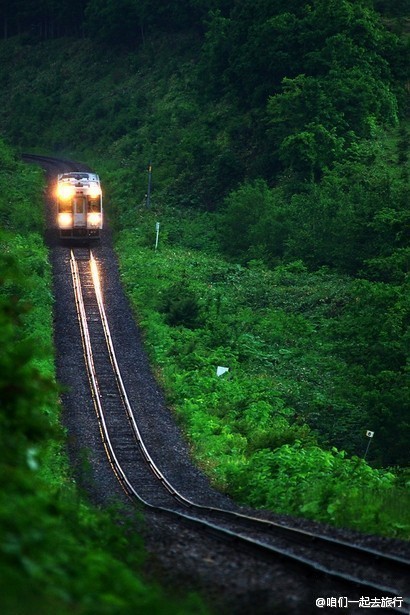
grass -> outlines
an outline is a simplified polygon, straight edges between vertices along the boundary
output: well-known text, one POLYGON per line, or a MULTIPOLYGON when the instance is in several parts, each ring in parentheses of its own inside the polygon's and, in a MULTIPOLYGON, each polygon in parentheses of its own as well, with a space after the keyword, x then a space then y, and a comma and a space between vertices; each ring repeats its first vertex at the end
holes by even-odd
POLYGON ((269 270, 257 261, 247 268, 225 261, 215 249, 212 219, 199 213, 180 216, 176 209, 148 212, 142 208, 127 217, 127 227, 117 233, 116 244, 123 282, 132 302, 154 368, 178 420, 189 438, 195 458, 216 486, 244 503, 362 530, 407 538, 410 528, 408 512, 409 494, 392 472, 371 468, 362 458, 365 442, 361 411, 346 396, 341 381, 348 376, 348 367, 337 352, 329 332, 331 323, 340 316, 350 296, 351 279, 325 271, 310 273, 299 263, 269 270), (202 228, 202 242, 209 236, 206 252, 192 246, 196 228, 202 228), (158 250, 154 249, 155 221, 160 219, 163 230, 158 250), (216 374, 217 365, 229 367, 229 372, 218 379, 216 374), (343 450, 348 443, 353 451, 348 455, 343 450), (335 416, 341 424, 335 429, 335 416))

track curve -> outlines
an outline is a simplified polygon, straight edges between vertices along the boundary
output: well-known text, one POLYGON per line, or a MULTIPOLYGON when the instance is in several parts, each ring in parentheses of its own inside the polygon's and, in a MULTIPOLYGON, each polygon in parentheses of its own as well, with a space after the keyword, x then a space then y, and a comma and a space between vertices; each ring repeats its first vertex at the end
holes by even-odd
MULTIPOLYGON (((215 530, 215 517, 226 515, 227 513, 231 514, 233 508, 237 508, 228 500, 223 496, 216 494, 210 490, 209 486, 199 472, 190 468, 188 472, 185 476, 189 475, 189 480, 185 481, 184 478, 184 471, 187 467, 186 458, 184 453, 184 460, 182 460, 177 464, 175 468, 171 468, 169 474, 174 479, 177 474, 180 478, 179 486, 171 489, 178 493, 179 505, 186 507, 187 505, 192 513, 192 507, 197 507, 198 509, 202 509, 202 514, 206 508, 206 514, 210 514, 213 515, 213 521, 208 523, 210 531, 215 530), (192 489, 193 495, 200 502, 199 506, 195 503, 189 500, 190 501, 183 503, 183 501, 188 499, 177 490, 181 488, 181 483, 185 488, 188 484, 188 490, 192 489), (211 506, 206 505, 207 502, 212 504, 214 508, 213 512, 210 511, 211 506), (220 510, 225 507, 231 510, 220 510), (193 486, 194 482, 196 483, 195 488, 193 486), (218 506, 220 507, 218 511, 218 506)), ((166 459, 170 457, 170 447, 166 445, 160 433, 154 433, 152 420, 149 420, 149 416, 153 411, 152 403, 148 408, 147 412, 143 413, 138 402, 139 396, 134 394, 134 399, 137 399, 137 404, 139 408, 136 413, 138 416, 138 421, 141 426, 141 430, 145 432, 146 436, 149 432, 149 438, 147 435, 148 445, 150 450, 153 446, 160 465, 166 463, 166 459), (159 444, 159 446, 155 448, 155 443, 159 444), (162 450, 158 455, 158 448, 162 450)), ((59 254, 60 266, 56 270, 56 274, 62 276, 67 274, 67 264, 71 261, 66 248, 62 253, 59 245, 56 249, 59 254), (64 274, 61 271, 64 270, 64 274)), ((130 380, 130 372, 132 373, 129 362, 122 357, 118 362, 123 364, 123 370, 125 386, 129 386, 130 380)), ((108 267, 107 262, 105 259, 105 249, 104 246, 101 248, 96 250, 96 258, 100 265, 102 270, 106 272, 108 267)), ((112 302, 108 302, 107 306, 108 318, 116 320, 118 320, 118 312, 114 299, 112 302)), ((46 165, 49 165, 48 168, 53 168, 59 164, 59 162, 49 157, 42 157, 43 161, 39 163, 46 165)), ((137 388, 141 385, 142 381, 146 381, 142 384, 147 385, 146 365, 141 366, 142 375, 139 379, 139 383, 137 383, 137 388)), ((103 279, 101 284, 102 292, 103 293, 109 289, 110 282, 109 278, 103 273, 103 279)), ((235 523, 244 522, 244 517, 246 517, 238 508, 235 513, 236 515, 236 519, 235 523)), ((153 505, 159 507, 164 506, 169 507, 169 501, 167 500, 162 501, 162 497, 153 505)), ((265 522, 265 529, 261 532, 267 534, 267 531, 271 532, 274 527, 274 524, 265 522)), ((113 334, 109 333, 109 337, 118 342, 115 338, 121 338, 120 333, 114 331, 113 334)), ((101 326, 100 333, 97 333, 97 337, 106 337, 106 333, 103 332, 104 328, 102 323, 101 326)), ((308 534, 307 539, 310 540, 319 540, 320 537, 313 538, 311 533, 301 532, 300 537, 303 533, 308 534)), ((398 561, 393 564, 391 559, 387 566, 400 566, 403 564, 398 561)), ((129 451, 127 452, 132 458, 135 453, 135 448, 129 447, 129 451)), ((99 312, 98 301, 96 297, 96 302, 94 306, 95 312, 94 316, 97 316, 97 309, 99 312)), ((123 428, 129 430, 132 425, 132 419, 128 418, 128 425, 123 428)), ((388 587, 379 584, 378 590, 382 591, 387 591, 388 587)), ((84 170, 76 162, 76 168, 71 167, 71 170, 84 170)), ((108 389, 106 396, 109 400, 112 394, 108 389)), ((384 555, 373 553, 371 557, 381 557, 384 555)), ((286 533, 289 530, 282 525, 282 532, 286 533)), ((159 401, 157 394, 153 394, 154 404, 156 399, 159 401)), ((71 322, 70 328, 71 332, 74 336, 74 329, 71 322)), ((70 161, 64 161, 60 164, 70 165, 70 161)), ((151 379, 147 384, 150 388, 153 384, 151 379)), ((251 533, 255 534, 257 530, 253 526, 251 533)), ((65 291, 66 301, 69 301, 68 293, 65 291)), ((103 436, 104 447, 107 448, 107 444, 103 436)), ((143 479, 137 479, 137 483, 143 483, 143 479)), ((181 454, 180 445, 177 445, 178 452, 181 454)), ((111 404, 111 407, 117 407, 117 401, 115 404, 111 404)), ((376 591, 376 587, 371 585, 369 587, 376 591)), ((257 519, 254 523, 259 524, 261 520, 257 519)), ((350 545, 346 545, 346 549, 350 549, 350 545)), ((80 268, 83 266, 80 258, 80 268)), ((117 323, 117 329, 122 327, 117 323)), ((148 504, 152 506, 152 502, 147 501, 148 504)), ((316 565, 316 571, 321 567, 316 565)), ((391 588, 391 590, 396 591, 396 587, 391 588)), ((133 439, 135 439, 135 428, 134 430, 133 439)), ((356 584, 360 579, 355 578, 356 584)), ((110 358, 108 362, 112 363, 112 358, 110 358)), ((150 486, 145 493, 149 493, 150 486)), ((106 361, 102 361, 102 365, 106 363, 106 361)), ((89 379, 89 375, 87 378, 87 386, 89 379)), ((133 465, 135 461, 131 461, 131 465, 133 465)), ((188 518, 192 515, 187 515, 187 519, 189 522, 188 518)), ((232 532, 229 528, 227 533, 232 532)), ((294 529, 289 528, 293 533, 294 529)), ((66 341, 67 339, 67 334, 65 333, 66 341)), ((100 422, 100 432, 101 430, 101 420, 100 422)), ((364 564, 365 569, 368 564, 364 564)), ((89 322, 93 322, 91 318, 89 322)), ((245 531, 242 527, 241 531, 245 531)), ((275 531, 279 531, 277 527, 275 531)), ((277 549, 277 553, 281 550, 277 549)), ((84 339, 84 332, 83 334, 83 341, 84 339)), ((111 299, 113 296, 111 293, 111 299)), ((106 369, 104 366, 102 369, 106 369)), ((135 383, 134 385, 134 391, 135 389, 135 383)), ((133 388, 131 385, 131 391, 133 388)), ((231 539, 234 539, 233 535, 231 539)), ((397 591, 401 591, 398 588, 397 591)), ((168 498, 169 493, 166 497, 168 498)), ((386 566, 386 561, 384 565, 386 566)), ((77 347, 78 343, 76 343, 77 347)))

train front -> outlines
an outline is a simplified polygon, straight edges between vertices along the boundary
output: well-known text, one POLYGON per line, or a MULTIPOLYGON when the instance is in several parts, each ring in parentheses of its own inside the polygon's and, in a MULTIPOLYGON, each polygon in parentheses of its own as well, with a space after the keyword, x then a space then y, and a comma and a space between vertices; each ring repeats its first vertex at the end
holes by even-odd
POLYGON ((56 197, 57 195, 57 224, 61 238, 99 238, 103 225, 102 194, 99 178, 97 174, 82 172, 72 172, 58 175, 56 197))

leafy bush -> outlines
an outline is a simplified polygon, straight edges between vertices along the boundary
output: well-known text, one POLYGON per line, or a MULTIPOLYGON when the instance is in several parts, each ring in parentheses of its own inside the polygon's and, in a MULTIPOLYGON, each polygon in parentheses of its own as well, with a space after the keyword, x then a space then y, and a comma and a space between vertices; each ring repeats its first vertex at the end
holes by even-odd
POLYGON ((251 183, 244 184, 226 198, 225 209, 220 217, 219 232, 222 246, 227 254, 242 262, 257 259, 261 259, 271 264, 276 263, 283 254, 285 244, 289 231, 286 209, 280 192, 270 190, 267 184, 262 179, 251 183))
MULTIPOLYGON (((248 268, 226 262, 218 256, 183 248, 181 238, 176 248, 173 238, 178 230, 180 239, 184 234, 180 217, 167 217, 167 233, 159 251, 143 246, 143 233, 131 230, 119 231, 116 241, 124 283, 129 291, 156 371, 179 421, 190 439, 196 458, 217 486, 245 503, 371 531, 406 536, 409 529, 404 511, 407 496, 392 474, 383 470, 374 470, 363 461, 342 451, 320 449, 318 443, 330 448, 335 445, 363 455, 365 429, 372 427, 372 409, 364 413, 363 386, 350 374, 351 364, 348 356, 349 338, 339 327, 348 327, 352 338, 358 334, 348 317, 356 291, 354 282, 324 269, 311 274, 301 260, 269 270, 259 261, 250 261, 248 268), (189 313, 178 312, 178 298, 188 298, 185 308, 194 305, 200 311, 200 326, 192 326, 189 313), (217 365, 229 367, 229 372, 218 378, 216 371, 217 365), (390 496, 402 503, 395 509, 388 504, 390 496), (174 308, 178 318, 168 318, 174 308)), ((153 226, 154 214, 142 211, 136 221, 137 227, 153 226)), ((374 447, 371 455, 382 449, 374 447)))
POLYGON ((227 474, 227 480, 241 500, 254 505, 272 508, 278 512, 306 516, 313 519, 351 527, 369 532, 379 532, 381 526, 391 526, 392 535, 405 535, 409 530, 408 516, 405 510, 408 494, 395 487, 395 478, 392 474, 372 469, 362 460, 357 458, 347 459, 344 453, 336 450, 324 451, 317 447, 303 447, 298 443, 292 445, 285 445, 274 451, 264 449, 256 452, 243 467, 229 468, 227 474), (403 504, 401 509, 397 508, 392 516, 391 500, 398 498, 403 504))
POLYGON ((92 508, 81 500, 70 475, 64 449, 64 439, 59 419, 59 389, 55 381, 52 345, 52 305, 50 268, 45 247, 39 234, 42 228, 42 186, 38 172, 17 163, 8 148, 0 141, 0 162, 14 171, 9 175, 0 174, 0 194, 13 193, 12 207, 5 201, 0 201, 0 213, 7 216, 7 232, 0 233, 0 559, 0 609, 5 615, 39 613, 46 615, 77 613, 181 613, 206 613, 201 600, 194 595, 182 600, 169 599, 160 588, 141 580, 141 568, 145 557, 140 537, 135 534, 135 528, 124 524, 124 516, 117 510, 103 512, 92 508))
POLYGON ((182 325, 188 328, 196 328, 200 323, 200 309, 195 294, 189 288, 187 280, 183 280, 174 284, 165 290, 159 309, 165 314, 165 320, 169 325, 174 326, 182 325))

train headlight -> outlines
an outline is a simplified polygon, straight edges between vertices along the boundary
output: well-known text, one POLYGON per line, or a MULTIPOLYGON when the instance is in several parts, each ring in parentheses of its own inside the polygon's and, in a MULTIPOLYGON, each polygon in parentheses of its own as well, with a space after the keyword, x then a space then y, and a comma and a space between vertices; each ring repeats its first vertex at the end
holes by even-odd
POLYGON ((59 213, 58 218, 58 224, 60 228, 67 228, 72 227, 73 219, 72 214, 67 212, 62 212, 64 213, 59 213))
POLYGON ((92 212, 88 214, 88 225, 94 227, 98 227, 101 223, 101 214, 98 212, 92 212))
POLYGON ((72 198, 75 194, 75 187, 69 184, 60 184, 57 189, 57 196, 62 200, 68 200, 72 198))

